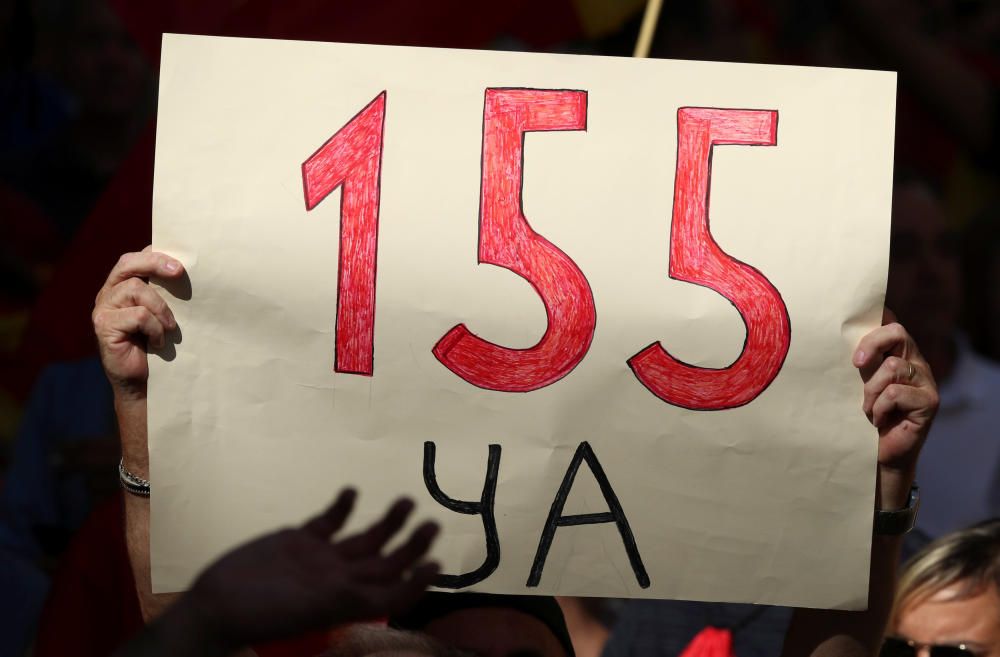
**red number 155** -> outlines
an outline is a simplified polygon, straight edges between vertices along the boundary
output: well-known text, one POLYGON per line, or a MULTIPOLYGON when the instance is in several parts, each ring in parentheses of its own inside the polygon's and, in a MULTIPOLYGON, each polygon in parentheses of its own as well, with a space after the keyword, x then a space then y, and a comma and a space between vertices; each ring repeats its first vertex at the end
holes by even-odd
MULTIPOLYGON (((586 129, 587 95, 584 91, 488 88, 485 93, 478 262, 502 267, 530 282, 546 308, 547 328, 539 342, 528 349, 514 349, 488 342, 460 324, 448 331, 433 348, 434 355, 444 366, 474 386, 506 392, 526 392, 542 388, 564 377, 584 358, 592 342, 596 321, 595 303, 588 281, 570 256, 533 230, 523 212, 522 193, 525 132, 586 129)), ((787 309, 778 291, 761 272, 723 252, 709 231, 708 204, 712 149, 717 145, 776 145, 777 111, 701 108, 678 109, 678 143, 668 276, 710 288, 732 302, 744 320, 747 336, 741 355, 728 367, 717 369, 692 366, 679 361, 655 342, 626 361, 639 381, 656 396, 671 404, 697 410, 717 410, 744 405, 757 397, 776 377, 788 352, 791 331, 787 309)), ((306 208, 311 210, 336 188, 342 186, 335 371, 371 376, 373 372, 375 292, 380 176, 386 96, 384 91, 302 164, 306 208)))

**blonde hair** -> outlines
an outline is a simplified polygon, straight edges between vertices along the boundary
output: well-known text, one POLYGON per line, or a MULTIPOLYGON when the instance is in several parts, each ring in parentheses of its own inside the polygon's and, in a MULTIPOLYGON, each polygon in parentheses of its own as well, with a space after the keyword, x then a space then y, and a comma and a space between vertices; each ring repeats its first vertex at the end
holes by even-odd
POLYGON ((1000 518, 995 518, 943 536, 925 547, 908 561, 898 583, 889 627, 896 627, 902 610, 948 587, 961 584, 953 599, 960 599, 977 594, 990 586, 996 587, 1000 593, 1000 518))

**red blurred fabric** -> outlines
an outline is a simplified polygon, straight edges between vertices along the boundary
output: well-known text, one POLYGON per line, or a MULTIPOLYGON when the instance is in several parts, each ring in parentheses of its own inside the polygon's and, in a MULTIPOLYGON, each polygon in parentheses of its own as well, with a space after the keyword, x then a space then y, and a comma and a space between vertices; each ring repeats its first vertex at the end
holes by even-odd
POLYGON ((711 627, 706 627, 694 637, 679 657, 735 657, 732 646, 732 634, 730 630, 711 627))
MULTIPOLYGON (((61 241, 57 230, 50 220, 34 202, 20 193, 4 184, 0 183, 0 239, 6 252, 14 254, 27 265, 46 265, 51 263, 61 254, 61 241)), ((2 297, 0 299, 0 313, 4 310, 2 297)))
POLYGON ((54 576, 51 590, 40 620, 34 655, 38 657, 107 657, 143 626, 125 543, 121 494, 116 494, 93 511, 72 541, 54 576))

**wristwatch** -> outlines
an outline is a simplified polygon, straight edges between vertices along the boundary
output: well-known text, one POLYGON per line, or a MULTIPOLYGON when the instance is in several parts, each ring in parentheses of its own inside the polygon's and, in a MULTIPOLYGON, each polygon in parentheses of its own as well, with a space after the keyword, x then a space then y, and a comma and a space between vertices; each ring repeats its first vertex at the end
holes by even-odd
POLYGON ((920 501, 918 485, 914 484, 911 488, 907 505, 904 509, 888 511, 882 510, 876 510, 874 515, 873 534, 883 536, 897 536, 905 534, 913 529, 920 501))

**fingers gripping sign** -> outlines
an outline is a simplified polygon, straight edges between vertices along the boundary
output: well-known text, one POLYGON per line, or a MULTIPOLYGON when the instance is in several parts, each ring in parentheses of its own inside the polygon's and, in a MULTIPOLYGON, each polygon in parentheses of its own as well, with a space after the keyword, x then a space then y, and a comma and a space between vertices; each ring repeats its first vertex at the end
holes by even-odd
POLYGON ((915 466, 916 456, 929 430, 939 402, 937 387, 929 366, 911 336, 899 323, 891 321, 866 335, 859 343, 853 359, 864 383, 863 411, 878 431, 880 439, 878 460, 880 465, 901 469, 911 469, 915 466))
POLYGON ((146 247, 142 252, 124 254, 112 270, 96 298, 92 319, 104 368, 118 395, 143 396, 148 372, 146 357, 146 346, 161 347, 165 344, 167 333, 177 328, 177 323, 165 300, 149 286, 148 279, 153 276, 168 279, 175 279, 183 275, 183 265, 177 260, 146 247))

